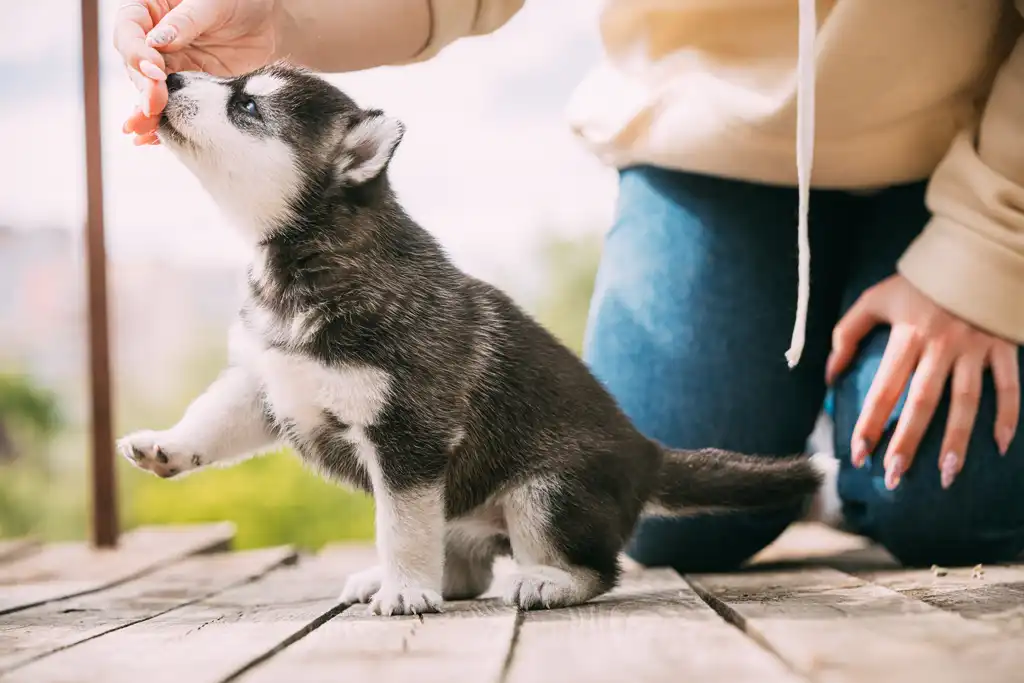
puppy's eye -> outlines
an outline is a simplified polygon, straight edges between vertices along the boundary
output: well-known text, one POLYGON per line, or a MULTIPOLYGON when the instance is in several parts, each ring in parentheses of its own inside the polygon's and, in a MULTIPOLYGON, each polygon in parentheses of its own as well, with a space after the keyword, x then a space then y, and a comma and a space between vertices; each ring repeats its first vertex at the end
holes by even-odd
POLYGON ((256 102, 252 97, 246 96, 241 96, 236 102, 236 106, 238 110, 250 116, 257 117, 259 113, 256 102))

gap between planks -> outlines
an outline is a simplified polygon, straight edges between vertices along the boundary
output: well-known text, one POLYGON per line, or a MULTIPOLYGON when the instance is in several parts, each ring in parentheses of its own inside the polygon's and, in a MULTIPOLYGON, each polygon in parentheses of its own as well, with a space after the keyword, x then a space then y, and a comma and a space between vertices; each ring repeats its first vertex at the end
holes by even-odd
POLYGON ((786 667, 782 661, 723 620, 674 571, 663 569, 629 573, 617 590, 590 603, 566 610, 529 612, 525 616, 506 679, 511 683, 561 683, 571 681, 594 683, 617 683, 624 680, 657 683, 674 683, 680 680, 708 683, 787 683, 804 680, 786 667))
POLYGON ((122 680, 221 682, 279 680, 285 673, 306 680, 337 680, 338 674, 371 675, 383 682, 415 675, 430 680, 567 682, 576 681, 727 681, 731 683, 813 680, 846 682, 930 679, 933 683, 963 679, 964 671, 983 672, 986 681, 1017 680, 1022 658, 999 630, 983 621, 970 621, 918 601, 904 571, 872 578, 892 582, 894 590, 827 568, 687 577, 705 599, 771 650, 761 649, 744 633, 723 622, 680 577, 666 571, 628 575, 620 589, 589 604, 572 609, 519 613, 490 601, 453 604, 444 615, 391 619, 369 618, 363 605, 342 612, 335 597, 348 574, 374 562, 372 548, 330 549, 293 567, 278 569, 253 582, 227 590, 95 638, 38 661, 20 671, 25 681, 122 680))
POLYGON ((778 540, 754 559, 751 568, 788 567, 796 570, 810 566, 827 566, 889 589, 965 618, 984 620, 1011 634, 1024 635, 1024 562, 985 566, 980 575, 976 575, 972 566, 939 568, 941 572, 934 572, 930 569, 905 569, 880 546, 872 544, 862 537, 844 533, 820 524, 794 524, 778 540))
POLYGON ((938 573, 928 569, 903 569, 881 548, 871 548, 862 552, 830 561, 829 565, 886 588, 965 618, 982 620, 1009 634, 1024 635, 1024 564, 984 565, 980 574, 976 574, 973 567, 943 567, 938 573))
POLYGON ((61 683, 101 680, 105 683, 181 681, 212 683, 231 679, 274 654, 341 610, 336 602, 347 572, 365 567, 371 555, 361 548, 340 553, 330 549, 313 558, 303 558, 289 566, 280 566, 257 579, 106 634, 34 662, 3 679, 12 683, 61 683))
POLYGON ((365 568, 375 560, 372 548, 353 547, 345 549, 329 548, 316 557, 271 571, 258 579, 128 625, 36 660, 4 679, 37 683, 97 680, 114 683, 144 679, 149 683, 186 680, 201 683, 278 681, 288 677, 308 681, 345 679, 345 674, 373 677, 382 682, 404 680, 411 676, 429 681, 510 682, 635 681, 659 683, 683 679, 729 683, 790 683, 800 680, 774 657, 716 616, 675 573, 663 570, 627 576, 622 587, 592 603, 571 609, 520 613, 493 600, 451 604, 443 615, 386 619, 368 616, 365 606, 350 607, 342 613, 336 598, 347 574, 365 568))
POLYGON ((211 555, 201 555, 186 559, 110 589, 63 601, 50 603, 0 617, 0 676, 12 671, 118 630, 138 624, 209 597, 231 587, 251 581, 296 558, 294 550, 284 547, 211 555))
POLYGON ((773 572, 745 575, 708 575, 691 577, 692 585, 723 614, 774 651, 795 670, 817 681, 853 683, 919 680, 937 683, 969 681, 980 673, 987 683, 1018 682, 1024 662, 1024 649, 1019 648, 1019 639, 1006 637, 1000 630, 983 622, 969 620, 833 569, 811 569, 804 571, 773 572))
POLYGON ((729 683, 790 683, 801 679, 787 670, 780 661, 712 613, 677 575, 665 569, 627 576, 619 589, 588 604, 567 609, 521 613, 492 599, 448 604, 444 614, 385 619, 368 615, 366 606, 351 607, 272 658, 237 677, 243 683, 266 683, 293 677, 312 683, 345 679, 371 679, 384 682, 409 680, 445 682, 455 680, 477 683, 520 682, 596 683, 626 680, 659 683, 688 680, 729 683))
POLYGON ((118 548, 109 550, 95 549, 82 542, 48 544, 0 566, 0 616, 51 602, 92 593, 118 585, 188 556, 229 547, 236 530, 230 522, 206 525, 144 527, 129 532, 121 538, 118 548))

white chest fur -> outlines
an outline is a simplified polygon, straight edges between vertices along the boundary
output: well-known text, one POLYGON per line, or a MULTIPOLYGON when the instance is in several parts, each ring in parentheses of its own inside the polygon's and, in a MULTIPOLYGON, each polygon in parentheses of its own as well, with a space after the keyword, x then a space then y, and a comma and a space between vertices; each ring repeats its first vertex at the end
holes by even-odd
POLYGON ((270 408, 278 419, 290 421, 299 433, 312 431, 322 424, 324 414, 328 413, 349 427, 361 429, 373 425, 386 404, 390 388, 390 375, 384 371, 370 366, 343 365, 328 367, 315 360, 267 347, 257 333, 238 327, 233 331, 232 348, 235 362, 245 367, 257 377, 262 385, 270 408))
POLYGON ((364 428, 374 423, 386 402, 389 380, 387 373, 374 368, 347 366, 328 368, 312 360, 294 356, 272 349, 263 352, 258 358, 258 374, 262 379, 269 404, 277 415, 291 419, 300 430, 311 429, 322 420, 323 412, 329 413, 346 425, 364 428))

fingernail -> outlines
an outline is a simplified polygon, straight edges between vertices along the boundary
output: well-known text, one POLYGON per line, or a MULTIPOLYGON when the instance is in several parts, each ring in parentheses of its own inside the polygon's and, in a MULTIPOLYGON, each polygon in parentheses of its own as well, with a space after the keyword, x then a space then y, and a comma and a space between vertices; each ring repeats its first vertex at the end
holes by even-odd
POLYGON ((893 490, 899 485, 902 473, 905 466, 905 458, 901 455, 893 455, 885 474, 885 484, 887 489, 893 490))
POLYGON ((1000 455, 1006 455, 1006 454, 1013 439, 1014 433, 1012 430, 1007 427, 1000 427, 997 432, 997 443, 1000 455))
POLYGON ((146 76, 152 79, 162 81, 166 81, 166 74, 152 62, 147 60, 142 60, 139 64, 139 70, 146 76))
POLYGON ((148 45, 155 47, 167 45, 173 41, 177 34, 176 29, 172 26, 158 26, 147 35, 146 41, 148 45))
POLYGON ((870 443, 865 439, 861 438, 856 440, 853 446, 853 449, 851 461, 855 468, 861 468, 865 463, 870 451, 870 443))
POLYGON ((948 489, 952 484, 959 472, 959 458, 957 454, 953 452, 949 452, 944 455, 940 465, 941 485, 943 489, 948 489))
POLYGON ((139 104, 138 103, 139 108, 145 116, 150 117, 150 107, 148 93, 144 92, 140 93, 139 104))

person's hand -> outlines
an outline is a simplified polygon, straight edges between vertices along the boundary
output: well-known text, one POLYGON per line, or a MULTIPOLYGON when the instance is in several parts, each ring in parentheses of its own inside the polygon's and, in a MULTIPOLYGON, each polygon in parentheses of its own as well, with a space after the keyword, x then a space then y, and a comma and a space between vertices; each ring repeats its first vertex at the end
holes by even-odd
POLYGON ((140 92, 140 102, 124 125, 123 132, 136 134, 135 144, 155 144, 159 116, 167 102, 166 74, 189 70, 199 70, 220 76, 236 75, 259 67, 271 60, 275 47, 275 0, 135 0, 121 5, 117 12, 114 33, 114 44, 121 56, 132 80, 140 92))
POLYGON ((943 393, 947 380, 952 373, 951 400, 939 461, 942 487, 947 489, 961 470, 978 409, 984 368, 991 367, 996 389, 997 411, 993 434, 1000 453, 1005 455, 1018 427, 1021 397, 1017 345, 984 332, 943 310, 897 273, 864 292, 833 330, 833 350, 827 362, 826 380, 830 385, 854 357, 859 341, 878 324, 891 325, 889 341, 852 435, 852 464, 860 468, 881 437, 885 425, 912 374, 907 400, 884 458, 886 487, 893 490, 909 467, 943 393))

